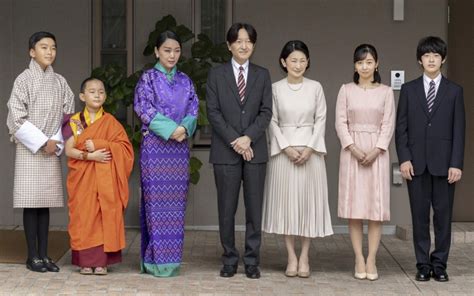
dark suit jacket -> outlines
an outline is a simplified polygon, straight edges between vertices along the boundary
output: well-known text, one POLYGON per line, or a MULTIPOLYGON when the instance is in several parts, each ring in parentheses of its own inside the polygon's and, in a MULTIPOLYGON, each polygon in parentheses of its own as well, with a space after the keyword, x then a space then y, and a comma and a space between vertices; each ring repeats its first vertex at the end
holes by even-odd
POLYGON ((421 175, 426 167, 433 176, 447 176, 449 167, 463 169, 465 134, 465 117, 462 87, 448 80, 443 75, 439 86, 431 114, 428 110, 422 77, 404 84, 401 89, 397 112, 396 133, 396 145, 399 163, 411 160, 415 175, 421 175))
POLYGON ((230 144, 234 140, 239 137, 245 135, 249 136, 252 141, 251 146, 255 155, 250 163, 263 163, 268 161, 267 143, 265 131, 269 125, 272 115, 272 93, 270 76, 268 70, 253 64, 249 64, 245 95, 245 101, 241 104, 231 62, 213 68, 209 71, 206 89, 207 115, 212 128, 212 139, 210 155, 210 162, 216 164, 237 164, 242 157, 234 151, 230 144))

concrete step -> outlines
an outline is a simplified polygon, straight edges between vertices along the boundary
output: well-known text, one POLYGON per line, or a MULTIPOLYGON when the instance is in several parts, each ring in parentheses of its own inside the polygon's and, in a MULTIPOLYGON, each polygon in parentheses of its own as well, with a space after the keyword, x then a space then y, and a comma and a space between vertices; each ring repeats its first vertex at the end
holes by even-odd
MULTIPOLYGON (((452 222, 452 244, 474 243, 474 222, 452 222)), ((404 240, 412 240, 413 234, 412 229, 412 225, 397 225, 395 233, 398 238, 404 240)), ((431 224, 430 233, 433 241, 434 235, 433 229, 431 224)))

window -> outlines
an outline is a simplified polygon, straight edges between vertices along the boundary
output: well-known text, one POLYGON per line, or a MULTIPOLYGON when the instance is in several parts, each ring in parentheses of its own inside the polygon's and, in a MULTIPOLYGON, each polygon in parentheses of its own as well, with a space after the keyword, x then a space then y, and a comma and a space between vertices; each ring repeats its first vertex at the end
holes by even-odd
MULTIPOLYGON (((127 76, 133 73, 133 18, 133 0, 92 0, 93 10, 93 58, 92 63, 93 69, 102 66, 113 64, 123 67, 127 76)), ((119 121, 131 123, 133 112, 132 108, 127 108, 124 106, 118 109, 114 115, 119 121)))
POLYGON ((203 33, 210 37, 211 40, 215 43, 220 43, 225 41, 227 29, 232 23, 232 12, 233 0, 195 0, 195 26, 194 30, 196 34, 203 33))

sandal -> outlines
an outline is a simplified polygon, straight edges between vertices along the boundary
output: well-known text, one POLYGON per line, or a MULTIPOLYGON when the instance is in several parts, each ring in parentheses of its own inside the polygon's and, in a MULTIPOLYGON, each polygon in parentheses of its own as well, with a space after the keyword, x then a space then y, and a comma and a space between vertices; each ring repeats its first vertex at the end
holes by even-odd
POLYGON ((107 275, 107 267, 96 267, 94 270, 94 274, 97 275, 107 275))
POLYGON ((93 269, 90 267, 83 267, 81 268, 79 273, 85 275, 89 275, 93 274, 93 269))

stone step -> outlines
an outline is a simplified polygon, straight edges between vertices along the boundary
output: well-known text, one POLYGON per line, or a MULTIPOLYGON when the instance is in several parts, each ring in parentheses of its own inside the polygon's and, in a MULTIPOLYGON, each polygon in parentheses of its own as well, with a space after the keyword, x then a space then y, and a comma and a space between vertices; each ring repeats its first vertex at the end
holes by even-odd
MULTIPOLYGON (((452 244, 474 243, 474 222, 452 222, 452 244)), ((406 240, 412 240, 413 234, 412 229, 412 225, 396 225, 396 235, 399 239, 406 240)), ((433 241, 434 239, 434 234, 432 224, 430 228, 430 234, 433 241)))

